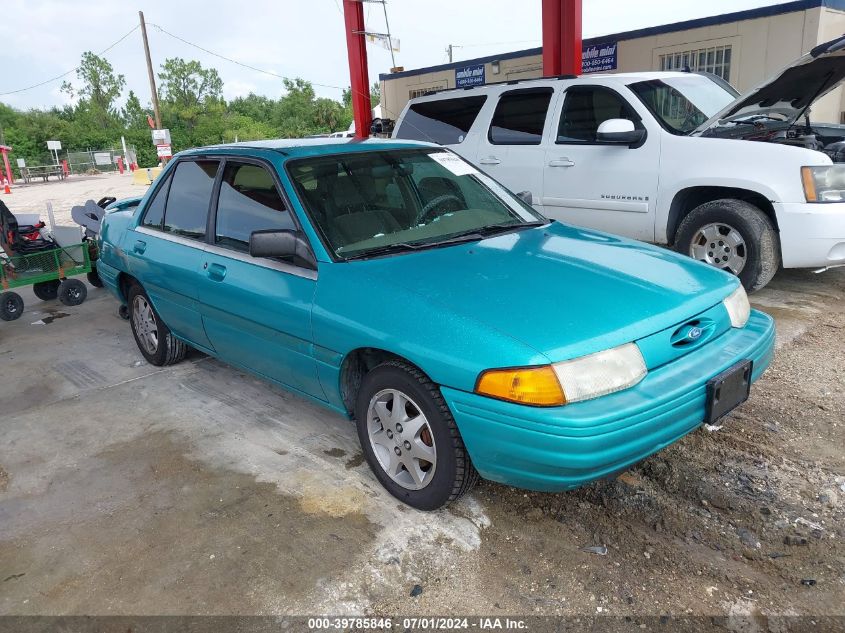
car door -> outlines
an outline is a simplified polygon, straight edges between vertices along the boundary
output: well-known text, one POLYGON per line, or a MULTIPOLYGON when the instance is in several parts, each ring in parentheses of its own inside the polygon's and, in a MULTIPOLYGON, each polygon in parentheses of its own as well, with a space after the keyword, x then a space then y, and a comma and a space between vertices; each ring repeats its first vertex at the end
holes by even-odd
POLYGON ((181 159, 158 186, 138 226, 127 232, 125 247, 130 272, 139 280, 165 324, 178 336, 196 347, 207 350, 212 347, 203 327, 198 305, 197 276, 204 255, 206 228, 213 187, 221 161, 214 159, 181 159))
POLYGON ((515 192, 530 191, 535 207, 542 208, 541 199, 545 150, 543 145, 544 133, 554 91, 553 87, 533 87, 505 91, 500 94, 486 134, 479 141, 475 162, 481 169, 515 192))
POLYGON ((562 221, 653 242, 660 155, 660 134, 655 131, 649 134, 642 119, 622 95, 609 87, 596 85, 572 85, 567 88, 559 110, 554 138, 546 147, 543 175, 543 191, 542 200, 545 215, 562 221), (644 142, 634 146, 601 143, 597 139, 597 129, 604 120, 621 118, 633 121, 636 129, 646 129, 647 135, 644 142))
POLYGON ((209 243, 204 254, 198 285, 203 324, 217 354, 224 360, 254 371, 282 384, 321 399, 325 397, 318 381, 312 345, 311 312, 316 285, 317 273, 291 262, 268 258, 256 258, 249 255, 249 238, 252 231, 270 229, 297 229, 296 223, 279 189, 274 168, 267 163, 228 158, 222 171, 216 205, 212 215, 209 243))

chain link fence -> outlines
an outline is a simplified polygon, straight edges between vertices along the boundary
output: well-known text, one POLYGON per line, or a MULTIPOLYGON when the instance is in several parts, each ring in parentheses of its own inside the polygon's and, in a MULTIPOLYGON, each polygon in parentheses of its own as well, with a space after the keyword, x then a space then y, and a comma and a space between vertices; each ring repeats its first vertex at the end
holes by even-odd
MULTIPOLYGON (((106 149, 71 152, 67 150, 65 159, 67 160, 69 170, 71 174, 85 174, 93 171, 100 172, 110 172, 118 170, 117 157, 125 155, 121 147, 120 149, 106 149)), ((135 146, 127 146, 127 154, 124 158, 124 167, 128 167, 129 163, 137 162, 135 146)))

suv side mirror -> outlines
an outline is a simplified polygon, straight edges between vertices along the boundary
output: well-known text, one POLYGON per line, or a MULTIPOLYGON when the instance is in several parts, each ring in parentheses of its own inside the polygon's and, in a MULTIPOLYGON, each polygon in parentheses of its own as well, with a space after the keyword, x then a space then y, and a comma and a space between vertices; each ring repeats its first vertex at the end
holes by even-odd
POLYGON ((531 191, 526 190, 516 193, 517 197, 529 205, 533 205, 533 197, 531 191))
POLYGON ((262 257, 286 259, 292 260, 296 264, 313 270, 317 268, 316 260, 307 242, 300 232, 293 230, 281 230, 271 229, 251 232, 249 244, 249 254, 253 257, 262 257))
POLYGON ((631 146, 640 144, 645 138, 647 132, 643 129, 636 129, 634 124, 631 120, 625 119, 608 119, 600 124, 597 131, 597 141, 601 143, 625 145, 631 146))

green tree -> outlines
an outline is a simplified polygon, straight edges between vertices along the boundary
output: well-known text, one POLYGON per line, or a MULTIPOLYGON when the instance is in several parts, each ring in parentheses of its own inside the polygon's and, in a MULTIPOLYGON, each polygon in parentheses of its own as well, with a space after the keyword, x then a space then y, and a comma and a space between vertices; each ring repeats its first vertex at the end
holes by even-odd
POLYGON ((169 115, 184 123, 189 131, 195 127, 200 116, 208 107, 222 100, 223 83, 216 69, 206 69, 196 60, 186 61, 181 58, 166 59, 162 66, 162 71, 158 73, 165 109, 169 115))
POLYGON ((80 64, 76 71, 77 77, 83 83, 79 89, 75 88, 67 81, 62 83, 61 90, 72 97, 77 96, 80 100, 79 107, 88 111, 94 120, 101 125, 109 126, 113 123, 116 116, 114 109, 114 103, 121 94, 126 82, 123 75, 115 73, 111 63, 104 58, 89 51, 83 53, 80 64))

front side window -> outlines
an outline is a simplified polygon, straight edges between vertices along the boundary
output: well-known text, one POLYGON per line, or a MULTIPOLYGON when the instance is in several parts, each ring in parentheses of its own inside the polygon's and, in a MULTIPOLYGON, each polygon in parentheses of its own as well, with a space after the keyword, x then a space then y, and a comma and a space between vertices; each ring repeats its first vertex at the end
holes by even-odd
POLYGON ((487 176, 453 153, 435 149, 411 149, 407 150, 373 151, 293 160, 288 167, 292 182, 315 227, 322 235, 329 249, 340 259, 352 259, 377 253, 433 247, 462 239, 470 240, 547 223, 533 209, 487 176))
POLYGON ((553 90, 543 88, 539 89, 514 90, 502 94, 495 110, 489 131, 489 141, 494 144, 541 144, 544 125, 553 90))
POLYGON ((219 164, 218 160, 199 160, 195 161, 185 160, 177 164, 170 186, 162 230, 173 234, 200 240, 205 238, 208 213, 213 186, 219 164))
POLYGON ((444 145, 461 143, 473 124, 486 100, 486 96, 474 96, 450 99, 446 99, 412 104, 408 109, 396 134, 396 138, 428 141, 444 145))
POLYGON ((217 210, 215 236, 215 244, 248 253, 250 236, 253 231, 273 229, 277 230, 294 229, 295 225, 275 185, 273 177, 264 167, 252 164, 227 162, 221 182, 217 210))
POLYGON ((560 118, 556 143, 594 143, 597 138, 598 127, 607 119, 626 119, 634 121, 636 127, 642 127, 639 118, 622 97, 610 89, 594 86, 587 87, 572 87, 567 90, 560 118))

